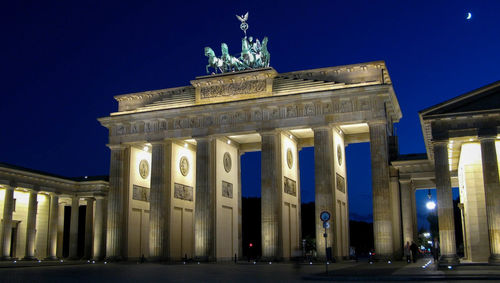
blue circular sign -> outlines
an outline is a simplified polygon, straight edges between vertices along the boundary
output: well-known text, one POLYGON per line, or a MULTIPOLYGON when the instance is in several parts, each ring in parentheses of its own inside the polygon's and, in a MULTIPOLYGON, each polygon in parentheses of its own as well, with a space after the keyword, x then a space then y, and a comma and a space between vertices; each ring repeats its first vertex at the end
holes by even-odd
POLYGON ((322 211, 320 214, 320 219, 324 222, 328 221, 329 219, 330 221, 330 216, 331 216, 329 212, 327 211, 322 211))

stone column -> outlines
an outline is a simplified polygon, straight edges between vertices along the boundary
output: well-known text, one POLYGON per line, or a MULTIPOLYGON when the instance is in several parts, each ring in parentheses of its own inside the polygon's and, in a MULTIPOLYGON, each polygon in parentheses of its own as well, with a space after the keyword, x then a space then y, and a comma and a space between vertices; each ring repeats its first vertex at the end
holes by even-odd
POLYGON ((6 186, 5 189, 4 205, 3 214, 2 228, 1 247, 2 249, 1 260, 6 260, 10 259, 10 255, 12 227, 12 220, 14 197, 13 199, 14 192, 14 188, 10 186, 6 186))
MULTIPOLYGON (((320 213, 323 211, 328 211, 333 219, 334 215, 335 207, 333 191, 335 188, 335 179, 333 175, 335 158, 334 160, 333 145, 333 133, 330 127, 314 128, 314 149, 315 171, 315 205, 316 249, 319 258, 326 259, 325 241, 323 223, 320 219, 320 213)), ((328 230, 327 247, 333 247, 334 231, 335 224, 330 226, 332 227, 328 230)), ((333 222, 330 219, 330 224, 333 222)))
POLYGON ((171 141, 153 142, 152 147, 151 185, 150 196, 150 214, 149 247, 150 250, 149 255, 150 260, 157 261, 168 260, 169 256, 169 239, 170 223, 169 219, 170 207, 171 177, 171 167, 172 145, 171 141))
POLYGON ((25 253, 24 260, 35 260, 35 250, 36 228, 37 202, 37 192, 32 190, 29 191, 28 211, 27 215, 26 238, 25 253))
POLYGON ((276 131, 260 133, 262 138, 261 167, 261 204, 262 248, 262 257, 267 260, 281 260, 283 256, 282 245, 281 222, 281 148, 280 133, 276 131))
POLYGON ((418 230, 417 215, 416 196, 415 197, 416 189, 411 182, 410 184, 410 192, 411 206, 412 222, 413 234, 413 238, 414 240, 418 238, 418 230))
POLYGON ((95 213, 94 228, 93 249, 93 253, 92 258, 95 260, 100 260, 104 258, 105 254, 104 254, 106 246, 105 247, 106 241, 105 242, 106 232, 106 200, 104 196, 96 196, 95 213))
POLYGON ((388 139, 387 136, 387 122, 369 123, 372 178, 373 204, 373 221, 375 249, 378 260, 387 260, 393 257, 393 247, 392 218, 390 202, 389 171, 388 139))
POLYGON ((411 199, 410 195, 412 191, 410 187, 411 180, 400 180, 400 184, 401 204, 402 215, 403 237, 403 247, 409 241, 410 245, 413 240, 413 217, 411 199))
POLYGON ((244 153, 240 150, 238 150, 237 160, 238 174, 238 227, 238 258, 241 258, 243 255, 243 248, 242 229, 242 194, 241 173, 241 157, 244 153))
POLYGON ((440 251, 441 253, 440 264, 454 264, 458 263, 458 258, 456 254, 455 229, 453 211, 453 203, 449 167, 447 146, 449 141, 441 141, 437 142, 433 142, 434 150, 435 174, 437 197, 438 219, 440 239, 440 251))
POLYGON ((486 207, 490 246, 490 256, 489 261, 492 263, 500 263, 500 182, 498 170, 498 165, 497 154, 495 144, 495 136, 489 136, 485 137, 480 137, 481 148, 482 166, 484 187, 486 196, 486 207))
POLYGON ((215 151, 216 141, 211 138, 201 138, 197 139, 196 160, 196 191, 195 214, 195 255, 203 260, 215 260, 215 235, 216 231, 215 226, 215 170, 216 166, 215 161, 216 160, 215 151))
POLYGON ((59 197, 55 193, 51 193, 50 196, 49 220, 48 229, 48 240, 47 259, 52 260, 57 259, 57 236, 58 232, 59 212, 59 197))
POLYGON ((75 195, 72 199, 71 211, 70 224, 69 248, 69 258, 72 259, 78 259, 78 234, 79 206, 79 198, 75 195))
POLYGON ((87 198, 86 201, 86 208, 85 229, 85 236, 84 257, 86 259, 91 259, 92 257, 93 242, 93 238, 94 206, 94 199, 92 198, 87 198))
POLYGON ((128 191, 129 177, 130 173, 129 168, 130 159, 129 154, 129 148, 123 145, 110 145, 111 152, 110 175, 107 215, 106 257, 110 260, 121 260, 124 256, 123 252, 124 248, 127 244, 124 238, 126 232, 124 220, 126 220, 124 213, 128 213, 125 209, 125 202, 124 198, 128 191))

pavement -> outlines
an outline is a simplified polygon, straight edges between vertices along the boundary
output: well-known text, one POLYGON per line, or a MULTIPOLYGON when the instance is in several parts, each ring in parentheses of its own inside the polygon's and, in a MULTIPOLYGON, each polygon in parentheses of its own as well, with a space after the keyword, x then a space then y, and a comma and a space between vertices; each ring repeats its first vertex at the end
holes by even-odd
POLYGON ((199 263, 195 262, 174 264, 146 263, 142 264, 133 262, 119 263, 113 263, 78 261, 34 261, 0 262, 0 282, 7 282, 139 282, 255 282, 288 282, 311 281, 361 281, 365 282, 382 281, 451 281, 470 282, 482 280, 500 281, 500 267, 487 265, 467 264, 455 266, 451 268, 438 269, 430 258, 422 258, 417 263, 395 262, 379 262, 371 264, 366 260, 342 262, 328 265, 328 274, 325 273, 325 265, 318 263, 282 263, 254 262, 224 263, 199 263))

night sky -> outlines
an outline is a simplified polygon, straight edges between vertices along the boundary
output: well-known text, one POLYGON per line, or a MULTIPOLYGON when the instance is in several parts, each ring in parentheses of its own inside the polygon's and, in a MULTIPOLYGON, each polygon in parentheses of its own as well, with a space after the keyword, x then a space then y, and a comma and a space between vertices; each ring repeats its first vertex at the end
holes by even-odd
MULTIPOLYGON (((8 1, 2 4, 0 17, 2 34, 0 76, 2 91, 0 109, 2 124, 0 135, 0 161, 66 176, 98 175, 109 174, 109 152, 107 146, 107 130, 95 120, 117 110, 113 95, 188 85, 190 80, 205 73, 206 58, 203 54, 204 46, 211 46, 219 56, 220 42, 228 42, 230 54, 239 53, 242 34, 235 14, 250 13, 248 34, 258 38, 269 37, 268 47, 271 54, 271 65, 279 72, 284 72, 381 60, 386 62, 404 116, 397 127, 401 154, 425 152, 418 111, 500 79, 500 1, 368 1, 175 1, 174 5, 166 1, 8 1), (472 19, 466 20, 467 12, 472 13, 472 19)), ((369 143, 348 145, 346 151, 350 213, 351 219, 371 221, 372 209, 369 143)), ((248 196, 260 195, 260 170, 244 170, 260 165, 260 153, 248 153, 242 156, 243 176, 243 195, 248 196)), ((314 201, 313 148, 305 148, 300 154, 302 202, 314 201)), ((420 220, 425 220, 423 205, 428 191, 418 192, 420 220)))

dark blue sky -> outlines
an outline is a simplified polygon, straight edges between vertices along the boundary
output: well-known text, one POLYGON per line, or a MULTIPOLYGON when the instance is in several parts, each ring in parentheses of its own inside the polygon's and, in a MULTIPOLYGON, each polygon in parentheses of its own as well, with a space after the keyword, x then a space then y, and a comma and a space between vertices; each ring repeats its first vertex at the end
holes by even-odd
MULTIPOLYGON (((385 59, 404 116, 397 126, 401 153, 425 152, 417 111, 499 79, 500 53, 500 1, 368 1, 175 1, 175 5, 167 1, 10 1, 3 3, 0 16, 2 35, 0 74, 2 97, 0 108, 3 123, 0 138, 0 161, 68 176, 107 174, 109 169, 109 152, 105 145, 107 141, 107 130, 99 125, 96 118, 106 116, 118 108, 113 95, 186 85, 196 76, 203 75, 206 61, 202 51, 205 46, 216 48, 223 42, 228 43, 231 53, 238 53, 242 34, 235 14, 250 12, 248 33, 259 38, 268 36, 271 65, 279 72, 349 64, 385 59), (465 20, 467 12, 472 12, 472 20, 465 20)), ((371 185, 368 144, 350 145, 347 150, 348 179, 351 217, 362 219, 371 216, 371 185)), ((313 200, 313 176, 310 166, 302 166, 303 201, 313 200)), ((306 149, 301 152, 301 164, 313 164, 311 151, 306 149)), ((244 194, 251 195, 257 193, 251 183, 244 183, 244 194)), ((255 158, 248 154, 242 160, 255 158)))

